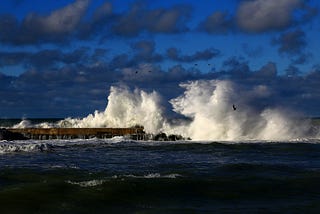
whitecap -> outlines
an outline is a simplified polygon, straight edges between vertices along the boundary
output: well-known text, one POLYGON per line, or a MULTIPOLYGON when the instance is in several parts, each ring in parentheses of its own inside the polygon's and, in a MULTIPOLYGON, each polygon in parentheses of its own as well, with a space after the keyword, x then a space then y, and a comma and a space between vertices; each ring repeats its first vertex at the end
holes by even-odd
POLYGON ((2 141, 1 143, 0 141, 0 154, 12 153, 17 152, 25 152, 46 151, 50 151, 52 148, 51 144, 45 143, 36 143, 32 141, 16 141, 10 142, 6 141, 2 141))
POLYGON ((101 185, 106 181, 104 180, 94 180, 84 181, 78 182, 67 180, 69 181, 65 181, 68 183, 73 185, 77 185, 81 187, 93 187, 101 185))
POLYGON ((116 179, 121 178, 119 179, 129 178, 146 179, 150 179, 165 178, 174 179, 179 177, 183 177, 179 174, 174 173, 172 174, 168 174, 152 173, 148 173, 150 174, 140 175, 129 174, 125 175, 115 175, 111 177, 114 179, 116 179))

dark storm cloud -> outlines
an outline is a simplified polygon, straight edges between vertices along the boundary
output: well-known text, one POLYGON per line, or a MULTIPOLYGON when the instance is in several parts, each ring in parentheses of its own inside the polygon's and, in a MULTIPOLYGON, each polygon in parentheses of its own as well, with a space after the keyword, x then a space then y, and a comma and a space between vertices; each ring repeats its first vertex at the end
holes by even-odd
POLYGON ((284 79, 288 82, 282 86, 287 86, 292 92, 295 88, 295 92, 297 93, 292 93, 291 96, 293 97, 292 101, 295 106, 305 112, 309 112, 313 113, 314 116, 319 116, 319 112, 320 88, 319 86, 320 82, 320 65, 319 67, 315 66, 311 71, 303 76, 295 76, 294 78, 290 78, 284 79), (294 81, 291 80, 294 79, 294 81))
MULTIPOLYGON (((0 91, 4 91, 9 90, 11 82, 14 78, 15 77, 8 76, 2 73, 1 74, 1 69, 0 72, 0 91)), ((1 97, 2 99, 6 97, 4 96, 1 97)))
POLYGON ((209 60, 220 55, 220 51, 216 49, 210 48, 211 49, 206 49, 202 51, 198 51, 195 53, 191 55, 182 55, 178 49, 174 48, 169 48, 167 51, 167 57, 172 60, 179 62, 193 62, 201 60, 209 60))
POLYGON ((272 39, 272 44, 276 46, 278 46, 278 51, 280 54, 284 54, 291 58, 291 63, 295 65, 299 65, 307 63, 312 57, 312 54, 306 51, 307 43, 306 35, 305 35, 304 31, 298 29, 298 30, 289 31, 282 34, 277 38, 272 39))
POLYGON ((142 32, 163 33, 178 33, 183 32, 187 30, 186 22, 190 16, 191 8, 183 5, 175 6, 172 8, 166 9, 162 8, 150 10, 145 7, 142 3, 135 3, 130 9, 127 13, 121 14, 116 21, 113 26, 113 30, 115 34, 125 36, 136 36, 142 32))
POLYGON ((112 5, 111 3, 106 1, 107 2, 104 2, 101 6, 96 9, 93 15, 92 20, 95 23, 100 22, 111 16, 113 11, 112 5))
MULTIPOLYGON (((106 1, 99 6, 89 15, 88 11, 90 0, 75 0, 74 2, 67 5, 48 14, 29 13, 20 21, 12 15, 8 14, 0 14, 0 42, 4 44, 19 45, 29 45, 47 43, 60 43, 77 39, 89 39, 93 37, 106 38, 117 36, 133 37, 145 33, 155 34, 153 33, 171 34, 189 31, 188 22, 191 17, 192 7, 187 5, 176 5, 169 8, 149 8, 142 2, 134 2, 128 10, 120 13, 114 11, 111 3, 106 1)), ((260 33, 272 30, 281 30, 304 23, 315 17, 318 13, 318 9, 307 5, 307 2, 300 0, 271 0, 267 1, 259 0, 251 1, 240 1, 236 14, 219 11, 214 12, 198 24, 197 29, 212 34, 222 34, 235 31, 237 27, 246 32, 260 33)))
POLYGON ((242 0, 238 2, 238 7, 234 14, 220 11, 215 11, 199 24, 198 28, 200 31, 204 31, 211 34, 224 34, 238 30, 249 33, 262 33, 272 31, 282 31, 294 26, 300 25, 310 21, 316 16, 318 15, 318 8, 312 7, 307 4, 307 1, 301 0, 267 0, 269 1, 261 0, 242 0))
MULTIPOLYGON (((318 106, 317 100, 319 100, 320 88, 318 87, 320 83, 320 66, 315 66, 313 70, 306 74, 302 75, 297 67, 292 66, 287 68, 284 76, 279 75, 276 64, 272 62, 267 63, 259 69, 254 71, 248 65, 249 62, 241 58, 232 57, 224 62, 225 69, 220 71, 204 73, 196 69, 187 69, 179 65, 174 66, 166 70, 162 70, 160 66, 148 63, 141 63, 137 65, 115 69, 111 69, 108 63, 91 66, 65 66, 61 68, 48 70, 41 70, 31 69, 17 77, 11 77, 0 73, 0 94, 1 98, 0 112, 9 116, 10 112, 14 115, 27 113, 27 116, 84 116, 97 110, 104 110, 109 87, 112 85, 124 84, 133 89, 137 87, 147 91, 157 90, 164 98, 169 99, 181 95, 183 89, 179 88, 179 83, 191 80, 206 79, 228 79, 246 88, 253 88, 253 96, 261 96, 252 105, 260 107, 272 106, 276 105, 283 106, 289 106, 295 109, 302 110, 311 115, 319 111, 313 106, 318 106)), ((122 65, 126 64, 131 61, 125 56, 119 57, 118 63, 122 65)))
POLYGON ((0 14, 0 42, 12 45, 28 45, 46 43, 60 43, 68 41, 73 38, 82 39, 89 39, 93 36, 102 37, 111 37, 120 35, 128 37, 137 36, 142 33, 162 33, 167 34, 184 32, 188 30, 187 23, 191 13, 191 7, 184 5, 177 5, 170 8, 160 8, 150 9, 141 2, 135 2, 128 10, 121 13, 114 13, 110 2, 105 2, 94 10, 91 16, 85 17, 88 14, 89 0, 77 0, 72 3, 45 15, 41 15, 36 13, 28 13, 21 22, 15 17, 9 14, 0 14))
POLYGON ((261 99, 255 99, 255 102, 250 104, 257 108, 274 107, 288 107, 297 111, 304 112, 310 116, 318 116, 318 112, 320 88, 318 86, 320 83, 320 69, 315 68, 309 72, 303 72, 303 76, 299 69, 293 66, 289 67, 284 71, 286 75, 279 75, 276 63, 270 62, 255 71, 251 70, 246 61, 234 57, 223 63, 229 68, 216 74, 216 78, 230 80, 245 88, 251 88, 255 94, 254 96, 261 95, 261 99))
MULTIPOLYGON (((155 46, 155 42, 153 41, 144 40, 137 42, 131 46, 131 47, 134 52, 134 54, 132 58, 132 63, 130 64, 134 64, 136 65, 140 63, 156 63, 161 62, 168 59, 173 61, 180 62, 192 62, 204 60, 209 60, 213 58, 221 56, 220 55, 220 51, 216 49, 212 48, 205 49, 194 53, 189 55, 184 55, 176 48, 171 48, 167 49, 166 53, 162 55, 158 53, 156 53, 155 46)), ((127 58, 129 57, 128 55, 127 58)))
POLYGON ((59 41, 63 40, 68 36, 72 35, 77 29, 82 19, 86 12, 87 8, 89 4, 89 0, 77 0, 75 2, 55 11, 48 15, 41 15, 34 13, 29 13, 23 20, 21 24, 20 24, 15 17, 8 15, 2 15, 0 23, 0 42, 7 43, 16 45, 25 44, 31 44, 43 42, 54 41, 59 41))
POLYGON ((299 30, 296 30, 292 31, 286 32, 282 34, 278 37, 279 38, 273 39, 272 43, 275 45, 279 45, 279 50, 278 48, 279 53, 284 54, 292 55, 296 55, 302 53, 307 44, 306 39, 305 33, 303 31, 299 30))
POLYGON ((145 40, 137 42, 136 43, 132 45, 132 49, 136 52, 133 60, 137 62, 160 62, 164 59, 163 58, 160 54, 155 53, 155 43, 154 41, 150 41, 145 40))
POLYGON ((311 19, 317 14, 317 9, 307 6, 306 2, 302 0, 267 0, 269 1, 261 0, 253 0, 251 1, 244 1, 240 3, 237 12, 236 17, 236 21, 240 29, 246 32, 254 33, 258 33, 276 30, 283 30, 296 25, 302 23, 311 19), (295 12, 299 12, 302 16, 296 16, 295 12))
POLYGON ((93 54, 92 56, 92 60, 96 61, 104 59, 102 58, 105 57, 108 51, 107 49, 100 48, 96 48, 98 49, 95 49, 93 54))
POLYGON ((271 80, 276 78, 277 76, 277 69, 276 64, 272 62, 268 62, 267 64, 262 67, 262 68, 255 72, 253 76, 256 78, 261 78, 265 80, 271 80))
POLYGON ((212 48, 203 50, 202 51, 198 51, 193 54, 189 55, 183 55, 175 48, 169 48, 165 54, 157 53, 155 47, 155 42, 150 40, 141 40, 131 45, 131 49, 130 54, 124 53, 112 56, 114 57, 108 61, 105 60, 104 62, 108 67, 108 69, 113 70, 118 70, 124 68, 129 68, 136 69, 141 64, 148 63, 152 63, 156 64, 162 62, 166 60, 170 60, 178 62, 193 62, 203 60, 209 60, 215 57, 220 56, 220 51, 216 49, 212 48))
POLYGON ((120 55, 115 55, 110 62, 108 62, 109 69, 113 70, 114 69, 119 69, 127 67, 134 67, 135 63, 129 55, 125 54, 118 54, 120 55))
POLYGON ((223 12, 218 11, 213 13, 209 16, 202 22, 200 23, 198 27, 200 31, 204 31, 208 33, 217 34, 225 34, 232 30, 234 28, 233 19, 231 16, 224 12, 223 12))
POLYGON ((130 68, 134 69, 138 67, 140 65, 138 64, 147 63, 157 63, 162 62, 165 58, 160 54, 155 52, 155 42, 150 40, 142 40, 135 43, 130 46, 132 54, 122 53, 123 54, 114 55, 112 59, 109 61, 104 61, 110 70, 117 70, 125 68, 130 68))
POLYGON ((71 52, 67 53, 65 53, 61 61, 64 63, 69 64, 75 63, 75 64, 79 63, 80 64, 86 64, 91 56, 88 53, 90 49, 86 47, 81 47, 83 48, 79 48, 71 52))
POLYGON ((115 72, 109 72, 105 67, 101 66, 102 67, 64 67, 60 69, 42 71, 34 70, 30 70, 11 81, 11 89, 6 91, 11 93, 10 99, 16 99, 16 106, 13 107, 20 112, 26 112, 30 115, 39 116, 49 116, 58 117, 62 115, 78 116, 81 115, 91 113, 96 109, 104 110, 106 100, 107 90, 110 84, 117 79, 115 72), (24 110, 27 106, 29 110, 24 110))
POLYGON ((82 39, 84 40, 89 39, 93 36, 101 36, 103 37, 110 36, 110 26, 116 21, 116 17, 120 16, 117 14, 113 13, 113 7, 111 3, 106 1, 101 5, 96 8, 89 20, 82 22, 76 34, 77 38, 82 39))
POLYGON ((97 8, 90 20, 82 24, 82 25, 79 29, 77 36, 82 39, 86 39, 93 35, 97 35, 105 39, 105 37, 112 37, 116 36, 133 37, 137 36, 143 33, 148 33, 152 34, 157 33, 168 34, 172 34, 184 32, 188 30, 187 23, 191 13, 191 7, 186 5, 177 5, 170 8, 161 8, 149 9, 144 2, 136 1, 131 6, 128 11, 125 11, 121 13, 117 13, 112 10, 112 3, 106 2, 97 8))
POLYGON ((36 52, 0 52, 0 67, 9 66, 17 66, 32 67, 39 69, 44 68, 48 68, 53 67, 60 64, 85 64, 92 58, 89 54, 89 49, 84 47, 80 48, 74 50, 70 52, 63 52, 59 49, 46 49, 36 52))
POLYGON ((28 71, 17 77, 11 77, 0 73, 0 82, 6 82, 6 85, 1 84, 0 96, 6 98, 1 100, 0 111, 3 117, 5 113, 9 116, 10 112, 23 115, 25 113, 29 114, 26 116, 42 117, 47 116, 51 117, 68 116, 84 116, 92 112, 97 109, 102 110, 105 108, 108 91, 111 85, 125 84, 132 88, 139 87, 148 91, 156 90, 165 96, 174 96, 182 90, 179 87, 179 83, 187 79, 194 79, 205 75, 198 72, 189 71, 180 67, 173 68, 166 72, 151 64, 139 64, 136 68, 110 69, 108 65, 98 65, 93 67, 83 66, 74 67, 70 66, 51 70, 40 70, 33 69, 28 71))
MULTIPOLYGON (((257 70, 253 70, 249 67, 250 62, 240 57, 230 57, 223 64, 222 70, 207 73, 201 72, 195 66, 189 69, 184 68, 181 64, 213 59, 222 55, 218 49, 210 48, 186 54, 174 47, 170 48, 164 53, 158 53, 155 42, 151 40, 142 40, 132 44, 128 52, 107 56, 109 50, 105 49, 78 48, 67 52, 57 48, 28 52, 26 48, 21 51, 0 51, 0 116, 21 115, 28 112, 28 116, 43 117, 85 116, 97 109, 101 110, 105 108, 108 91, 110 85, 125 84, 133 88, 138 87, 148 91, 157 90, 166 98, 173 98, 183 93, 183 89, 179 88, 179 83, 191 80, 204 79, 228 79, 244 86, 255 88, 255 92, 265 96, 260 103, 252 103, 256 105, 270 105, 274 103, 293 106, 302 109, 311 114, 318 112, 319 103, 313 104, 320 99, 320 69, 316 65, 311 72, 300 71, 298 65, 304 63, 312 56, 304 51, 307 44, 305 32, 298 30, 291 30, 284 33, 274 39, 273 44, 279 48, 279 53, 289 56, 292 64, 284 71, 278 71, 276 64, 272 62, 267 63, 257 70), (27 71, 18 77, 1 74, 1 67, 23 65, 27 71), (173 61, 179 64, 164 70, 159 66, 159 62, 173 61), (285 76, 278 75, 285 72, 285 76)), ((128 11, 117 13, 113 11, 111 3, 105 2, 93 11, 91 17, 87 12, 89 1, 85 0, 78 0, 47 15, 29 14, 20 23, 17 18, 11 15, 0 15, 0 42, 4 44, 21 45, 63 42, 67 39, 88 39, 95 36, 107 38, 120 35, 124 37, 135 36, 142 34, 167 33, 180 33, 188 30, 187 23, 190 16, 191 8, 187 6, 175 6, 171 8, 156 8, 150 9, 138 3, 133 4, 128 11)), ((213 34, 235 32, 237 25, 245 32, 256 33, 262 33, 273 30, 283 30, 311 20, 317 13, 316 9, 307 6, 305 1, 295 0, 270 0, 266 1, 259 0, 241 1, 237 15, 216 11, 199 24, 198 30, 213 34), (248 20, 244 19, 249 16, 248 20)), ((259 57, 263 52, 262 47, 254 47, 244 44, 242 47, 245 54, 250 57, 259 57)))
POLYGON ((19 24, 17 19, 12 15, 8 14, 1 14, 0 17, 0 42, 3 43, 8 43, 10 44, 15 43, 19 40, 18 38, 22 35, 19 28, 19 24))
POLYGON ((152 41, 140 41, 132 45, 132 48, 137 50, 139 53, 139 55, 147 56, 148 55, 152 55, 155 49, 155 43, 152 41))
POLYGON ((285 74, 290 77, 296 76, 300 74, 301 74, 301 72, 298 67, 295 66, 291 64, 291 66, 290 64, 286 70, 285 69, 285 74))
POLYGON ((30 56, 27 60, 27 62, 28 66, 40 68, 43 68, 52 66, 59 62, 63 59, 63 54, 58 50, 44 50, 40 51, 31 55, 30 56))
POLYGON ((12 66, 21 64, 25 64, 28 60, 28 59, 31 55, 30 53, 26 52, 0 52, 0 67, 8 66, 12 66))
POLYGON ((250 68, 248 62, 241 57, 234 57, 234 56, 229 58, 223 62, 223 72, 227 74, 228 76, 229 77, 234 79, 235 78, 244 78, 248 76, 250 72, 250 68))
POLYGON ((45 16, 41 16, 37 14, 32 13, 27 15, 28 16, 24 19, 22 28, 30 34, 36 37, 44 38, 45 36, 52 37, 56 37, 67 35, 73 33, 77 28, 80 23, 82 18, 85 14, 89 4, 89 0, 78 0, 73 3, 66 6, 58 10, 54 11, 49 15, 45 16))

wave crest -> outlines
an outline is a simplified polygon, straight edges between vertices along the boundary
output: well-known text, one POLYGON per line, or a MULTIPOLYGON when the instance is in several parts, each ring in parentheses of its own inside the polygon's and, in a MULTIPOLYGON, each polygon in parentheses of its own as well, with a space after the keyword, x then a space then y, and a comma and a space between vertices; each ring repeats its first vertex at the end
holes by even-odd
MULTIPOLYGON (((143 126, 146 132, 152 134, 157 134, 163 132, 167 134, 181 135, 186 138, 190 137, 193 140, 235 141, 236 140, 287 140, 303 138, 316 138, 320 136, 319 129, 312 126, 309 120, 286 107, 281 106, 277 106, 272 103, 266 104, 262 107, 256 104, 263 100, 267 101, 273 93, 264 85, 255 86, 250 88, 237 85, 232 82, 224 80, 199 80, 180 84, 185 91, 182 95, 169 101, 172 106, 171 113, 167 114, 170 110, 165 111, 163 98, 155 91, 149 93, 139 89, 131 90, 126 86, 111 87, 106 108, 103 112, 96 111, 83 119, 67 118, 53 125, 57 127, 72 127, 79 128, 102 127, 126 127, 143 126), (171 118, 172 114, 177 117, 171 118)), ((27 121, 19 123, 17 127, 25 127, 29 125, 27 121)), ((40 127, 52 125, 53 124, 42 124, 40 127)))

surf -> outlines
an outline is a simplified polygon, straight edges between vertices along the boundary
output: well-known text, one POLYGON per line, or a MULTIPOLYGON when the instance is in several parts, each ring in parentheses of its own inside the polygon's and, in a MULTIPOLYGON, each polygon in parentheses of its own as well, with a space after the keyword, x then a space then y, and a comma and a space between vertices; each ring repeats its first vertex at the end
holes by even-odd
MULTIPOLYGON (((260 105, 261 100, 271 100, 272 92, 266 85, 258 85, 250 87, 240 85, 230 81, 224 80, 197 80, 179 84, 184 90, 183 94, 168 101, 156 91, 147 92, 138 88, 132 90, 128 87, 124 85, 116 86, 111 86, 106 107, 104 111, 96 111, 83 118, 66 118, 54 123, 48 123, 46 122, 36 125, 36 127, 43 128, 53 127, 68 128, 101 128, 106 127, 119 128, 143 126, 146 133, 153 134, 165 133, 168 135, 179 135, 197 141, 232 141, 255 140, 273 141, 280 140, 290 140, 306 138, 319 138, 319 128, 313 125, 310 119, 290 108, 272 103, 265 105, 260 105), (165 109, 168 102, 172 109, 165 109)), ((34 125, 27 121, 22 121, 14 126, 20 128, 29 127, 34 125)))

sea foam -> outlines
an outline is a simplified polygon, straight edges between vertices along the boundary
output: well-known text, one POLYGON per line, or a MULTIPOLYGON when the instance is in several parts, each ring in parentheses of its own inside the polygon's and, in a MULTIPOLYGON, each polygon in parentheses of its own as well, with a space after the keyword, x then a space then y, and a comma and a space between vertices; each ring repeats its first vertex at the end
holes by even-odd
POLYGON ((149 93, 137 88, 133 91, 124 86, 111 86, 107 105, 104 111, 96 111, 84 118, 79 119, 75 118, 67 118, 53 125, 57 127, 76 127, 80 128, 91 127, 132 127, 138 125, 143 126, 146 133, 156 134, 162 132, 190 137, 193 140, 201 141, 208 140, 230 141, 239 140, 287 140, 314 137, 318 135, 310 132, 311 128, 310 122, 302 116, 289 109, 282 106, 277 106, 272 103, 262 108, 254 105, 261 100, 272 97, 272 93, 266 85, 259 85, 251 87, 242 87, 230 81, 222 80, 199 80, 182 83, 180 86, 185 90, 182 95, 173 99, 169 100, 172 107, 169 111, 173 112, 180 120, 173 120, 166 112, 163 105, 164 101, 161 95, 154 91, 149 93))
POLYGON ((51 149, 51 145, 46 143, 28 142, 23 141, 21 142, 16 142, 18 141, 12 142, 0 141, 0 154, 12 153, 21 152, 31 152, 46 151, 50 151, 51 149))

